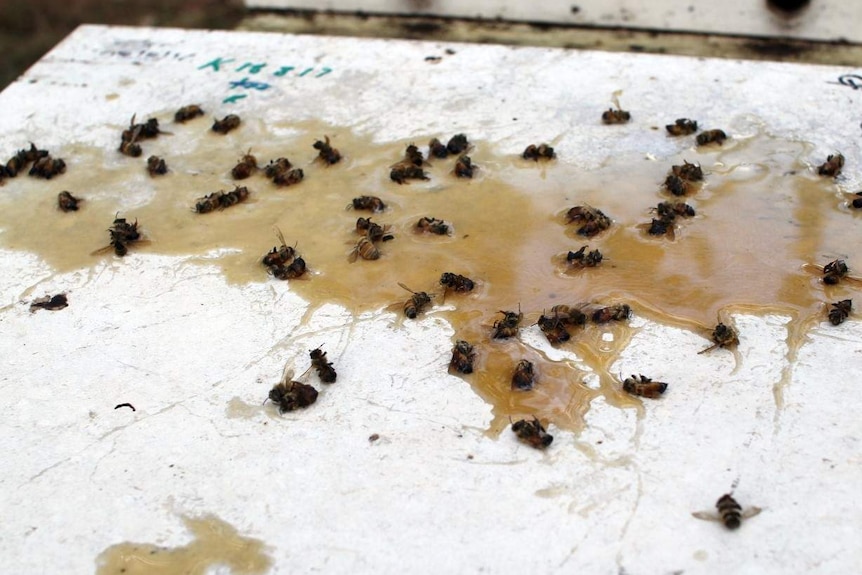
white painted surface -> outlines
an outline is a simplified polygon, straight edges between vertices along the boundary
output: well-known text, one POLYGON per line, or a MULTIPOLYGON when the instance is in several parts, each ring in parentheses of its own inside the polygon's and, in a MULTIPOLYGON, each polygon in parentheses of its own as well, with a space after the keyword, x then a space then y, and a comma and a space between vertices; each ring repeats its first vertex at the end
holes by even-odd
MULTIPOLYGON (((435 315, 396 328, 385 310, 354 318, 332 305, 301 321, 306 305, 281 282, 229 286, 216 270, 173 257, 139 253, 57 277, 36 257, 4 249, 0 254, 0 353, 3 357, 0 449, 5 457, 0 476, 0 554, 9 573, 90 573, 96 556, 109 545, 128 540, 178 546, 189 539, 177 514, 215 513, 245 534, 265 540, 276 563, 272 572, 572 573, 851 573, 862 566, 860 497, 862 425, 854 408, 862 369, 862 323, 852 319, 839 329, 815 328, 796 360, 784 410, 777 411, 771 389, 785 364, 785 317, 736 316, 745 335, 738 372, 730 354, 696 355, 706 341, 690 333, 636 319, 639 330, 612 370, 619 373, 661 371, 664 380, 684 382, 660 401, 645 403, 642 416, 595 401, 580 436, 554 429, 554 446, 544 454, 517 443, 509 431, 495 440, 484 435, 491 411, 462 380, 446 375, 452 328, 435 315), (317 345, 322 332, 334 344, 326 349, 348 381, 324 390, 312 410, 277 418, 260 411, 250 419, 226 417, 232 401, 258 404, 286 361, 317 345), (691 510, 708 509, 738 476, 740 501, 766 510, 735 533, 690 517, 691 510), (59 313, 31 313, 21 301, 32 291, 70 290, 75 304, 59 313), (117 396, 138 406, 138 412, 112 409, 117 396)), ((188 102, 270 118, 313 118, 353 128, 381 142, 460 128, 511 153, 526 139, 559 135, 563 161, 594 168, 610 154, 671 154, 678 144, 670 139, 647 147, 635 134, 608 142, 587 102, 604 102, 615 88, 638 103, 639 119, 661 125, 670 99, 706 124, 730 125, 736 134, 759 129, 816 142, 818 157, 840 147, 852 167, 860 165, 858 101, 862 93, 833 83, 846 69, 520 48, 167 30, 83 27, 0 95, 0 150, 11 150, 31 139, 52 148, 75 142, 114 147, 118 116, 188 102), (238 74, 198 69, 215 57, 330 67, 333 71, 316 82, 282 81, 235 104, 220 104, 238 74), (438 91, 448 95, 441 107, 406 117, 395 103, 399 98, 438 91), (448 47, 457 53, 432 67, 423 59, 448 47)), ((859 186, 858 170, 848 169, 847 186, 859 186)))
POLYGON ((513 0, 474 0, 468 2, 453 0, 246 0, 247 7, 256 9, 331 10, 348 13, 359 12, 373 14, 426 15, 445 17, 544 23, 551 24, 634 28, 718 34, 797 38, 801 39, 862 41, 862 33, 858 24, 862 21, 862 3, 831 0, 811 0, 808 7, 790 15, 769 9, 765 0, 727 0, 720 2, 705 0, 583 0, 532 2, 513 0))

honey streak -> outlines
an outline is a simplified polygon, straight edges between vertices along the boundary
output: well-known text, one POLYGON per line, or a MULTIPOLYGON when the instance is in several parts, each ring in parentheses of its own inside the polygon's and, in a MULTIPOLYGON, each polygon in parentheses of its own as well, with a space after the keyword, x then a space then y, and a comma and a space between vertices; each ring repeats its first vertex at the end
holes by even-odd
MULTIPOLYGON (((625 303, 652 320, 690 328, 707 338, 722 313, 731 310, 783 312, 793 318, 791 350, 798 349, 806 325, 823 313, 823 303, 848 297, 846 286, 823 286, 816 266, 840 257, 854 270, 862 261, 850 251, 858 224, 834 180, 816 175, 810 145, 762 134, 713 148, 694 148, 656 162, 611 158, 599 169, 585 173, 559 160, 540 163, 497 152, 489 142, 473 142, 469 154, 477 168, 472 180, 454 176, 455 159, 431 159, 423 167, 430 179, 397 184, 388 177, 392 165, 402 160, 409 140, 373 145, 351 130, 313 123, 285 126, 244 119, 240 127, 226 136, 213 135, 206 122, 170 125, 172 135, 145 142, 146 154, 165 158, 170 171, 157 179, 147 175, 144 160, 125 157, 117 152, 70 145, 56 152, 67 160, 67 173, 49 181, 7 180, 0 200, 3 248, 35 252, 58 272, 90 267, 113 255, 90 255, 108 242, 107 230, 116 214, 138 223, 148 245, 130 245, 130 254, 178 254, 193 262, 220 266, 230 283, 273 281, 260 258, 279 242, 274 225, 306 261, 309 272, 289 286, 314 306, 336 302, 355 312, 380 309, 410 297, 399 285, 436 294, 432 307, 442 301, 441 273, 463 274, 478 283, 471 294, 447 293, 443 314, 455 330, 454 340, 463 339, 477 346, 477 371, 464 377, 494 408, 496 430, 507 424, 509 416, 533 415, 570 429, 578 429, 592 399, 601 394, 618 407, 640 404, 622 392, 610 368, 631 334, 625 323, 573 330, 571 341, 559 345, 577 355, 583 363, 552 362, 520 339, 492 341, 491 330, 501 311, 524 311, 523 330, 554 305, 625 303), (674 221, 674 238, 649 236, 645 230, 659 202, 673 199, 661 188, 668 169, 684 160, 702 165, 706 176, 685 199, 697 215, 674 221), (261 164, 285 156, 306 174, 302 183, 277 188, 259 171, 238 183, 231 179, 230 170, 249 150, 261 164), (349 261, 357 240, 356 219, 361 216, 387 227, 394 240, 377 243, 380 259, 349 261), (565 215, 576 204, 596 207, 613 219, 610 228, 593 237, 580 236, 565 215), (252 192, 245 202, 207 214, 194 213, 195 199, 240 183, 252 192), (532 392, 512 391, 511 373, 521 358, 535 363, 538 383, 532 392), (579 270, 566 263, 566 254, 583 246, 603 252, 601 264, 579 270), (388 208, 374 214, 350 209, 351 199, 364 195, 380 196, 388 208), (414 226, 421 217, 440 218, 452 227, 449 235, 420 234, 414 226), (344 158, 334 166, 318 160, 314 142, 326 137, 344 158), (80 211, 65 214, 57 208, 57 194, 65 189, 84 199, 80 211), (604 332, 613 331, 615 344, 606 349, 598 345, 604 332), (600 385, 592 389, 582 382, 590 371, 599 375, 600 385)), ((425 140, 415 142, 427 156, 425 140)))

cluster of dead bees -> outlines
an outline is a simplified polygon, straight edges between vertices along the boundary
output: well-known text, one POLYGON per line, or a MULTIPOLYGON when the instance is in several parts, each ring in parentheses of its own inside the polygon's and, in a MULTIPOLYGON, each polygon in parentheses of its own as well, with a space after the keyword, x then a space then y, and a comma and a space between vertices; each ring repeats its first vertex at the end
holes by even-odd
POLYGON ((27 175, 40 178, 49 179, 65 172, 66 168, 65 160, 58 158, 53 158, 47 150, 40 150, 31 142, 29 149, 21 149, 4 164, 0 164, 0 186, 6 178, 15 178, 26 169, 28 165, 32 163, 27 175))

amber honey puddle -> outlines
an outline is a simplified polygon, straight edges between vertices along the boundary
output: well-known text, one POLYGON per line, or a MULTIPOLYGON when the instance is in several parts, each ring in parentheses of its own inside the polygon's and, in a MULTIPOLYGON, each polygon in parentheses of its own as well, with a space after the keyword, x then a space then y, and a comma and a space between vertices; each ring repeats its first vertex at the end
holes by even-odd
POLYGON ((150 244, 131 247, 134 252, 190 255, 201 263, 220 265, 230 283, 274 281, 260 264, 260 257, 277 242, 272 228, 277 225, 305 259, 313 273, 289 286, 314 306, 336 302, 355 312, 378 309, 410 297, 397 283, 442 296, 439 280, 443 271, 464 274, 480 283, 473 295, 448 295, 443 315, 455 329, 455 337, 477 345, 479 370, 466 378, 478 394, 494 406, 494 429, 501 429, 511 416, 534 414, 565 428, 578 429, 591 400, 600 394, 615 406, 634 406, 638 401, 622 394, 610 368, 631 334, 627 325, 589 326, 564 345, 601 379, 598 387, 583 384, 586 373, 567 362, 553 362, 518 339, 491 342, 490 331, 501 310, 523 310, 527 326, 553 305, 629 303, 637 313, 656 321, 686 327, 706 337, 726 311, 779 312, 792 316, 789 341, 793 356, 810 322, 823 315, 824 303, 850 297, 848 286, 824 287, 815 266, 843 257, 853 271, 858 262, 848 250, 857 242, 858 215, 851 213, 836 181, 816 176, 810 166, 823 160, 812 156, 810 144, 761 135, 653 161, 636 158, 612 158, 600 169, 586 173, 560 160, 538 164, 513 155, 500 155, 489 142, 474 142, 471 156, 480 169, 473 180, 457 179, 451 172, 455 160, 434 160, 427 168, 431 180, 400 185, 389 180, 389 166, 401 158, 408 140, 374 146, 348 130, 324 125, 269 126, 249 121, 228 137, 208 133, 209 122, 205 119, 167 128, 174 134, 144 143, 144 155, 157 154, 168 160, 169 175, 150 179, 143 160, 74 145, 54 151, 69 163, 68 173, 48 182, 22 177, 7 182, 2 194, 3 247, 36 252, 59 272, 91 267, 114 255, 93 256, 90 252, 108 243, 107 229, 116 213, 138 220, 150 244), (260 174, 242 182, 253 192, 249 202, 205 216, 191 211, 197 197, 233 186, 228 171, 249 147, 262 163, 283 155, 305 170, 306 180, 294 187, 276 188, 260 174), (657 203, 667 199, 660 186, 669 167, 686 159, 703 165, 707 183, 686 199, 698 215, 677 225, 674 239, 649 237, 642 228, 657 203), (373 221, 390 225, 396 239, 379 245, 383 256, 377 261, 347 261, 356 239, 355 218, 370 215, 345 208, 358 195, 379 195, 389 207, 373 221), (578 237, 562 216, 569 207, 582 204, 598 207, 614 220, 611 228, 593 239, 578 237), (561 257, 585 244, 602 251, 606 259, 599 268, 573 272, 559 263, 561 257), (512 368, 521 358, 533 360, 539 373, 537 388, 527 393, 510 390, 512 368), (331 168, 314 161, 312 142, 326 134, 346 158, 331 168), (455 227, 452 236, 417 235, 412 227, 422 215, 444 219, 455 227), (56 209, 56 194, 64 189, 86 199, 80 212, 64 214, 56 209), (604 346, 601 335, 610 330, 614 343, 604 346))

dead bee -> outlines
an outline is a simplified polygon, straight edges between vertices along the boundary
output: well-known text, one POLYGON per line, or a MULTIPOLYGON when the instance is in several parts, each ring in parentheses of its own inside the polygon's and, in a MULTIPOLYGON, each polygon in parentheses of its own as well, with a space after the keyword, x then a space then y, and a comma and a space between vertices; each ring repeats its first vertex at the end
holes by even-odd
POLYGON ((462 340, 458 340, 453 349, 452 358, 450 362, 450 368, 464 374, 468 374, 473 372, 473 364, 475 357, 474 347, 466 341, 462 340))
POLYGON ((30 311, 34 312, 39 309, 43 309, 51 311, 57 311, 68 307, 68 302, 66 294, 59 294, 52 296, 43 296, 45 297, 35 299, 30 306, 30 311))
POLYGON ((296 255, 296 251, 295 247, 287 246, 283 235, 280 229, 276 227, 274 229, 278 239, 282 243, 277 247, 274 246, 262 259, 263 266, 269 267, 284 266, 293 260, 296 255))
POLYGON ((390 179, 398 184, 402 184, 407 180, 411 179, 428 180, 430 179, 424 170, 420 167, 408 162, 402 162, 392 167, 390 173, 390 179))
POLYGON ((428 294, 425 292, 415 292, 403 284, 399 282, 399 286, 413 294, 411 298, 406 301, 403 308, 405 316, 411 319, 415 319, 418 314, 422 312, 424 307, 430 303, 433 296, 428 294))
POLYGON ((230 114, 219 120, 215 120, 211 130, 216 133, 222 134, 226 134, 239 127, 241 121, 240 117, 234 114, 230 114))
POLYGON ((147 161, 147 170, 150 176, 161 175, 167 173, 167 167, 164 159, 160 158, 156 156, 150 156, 147 161))
POLYGON ((29 172, 30 176, 40 177, 45 179, 49 179, 66 171, 66 165, 63 159, 53 158, 49 155, 37 159, 29 172))
POLYGON ((270 267, 270 271, 274 277, 280 280, 287 280, 299 278, 306 273, 307 269, 305 260, 297 255, 289 265, 277 265, 270 267))
POLYGON ((673 235, 674 217, 670 216, 663 216, 658 219, 653 218, 647 230, 648 235, 660 236, 667 234, 671 234, 673 240, 673 235))
POLYGON ((337 375, 332 363, 327 361, 326 352, 322 351, 320 347, 319 347, 309 352, 313 367, 315 368, 321 381, 325 383, 333 383, 336 381, 337 375))
POLYGON ((394 235, 389 233, 390 226, 386 225, 382 226, 376 223, 372 222, 370 218, 365 218, 361 217, 357 219, 356 226, 356 231, 359 233, 364 235, 373 242, 382 241, 388 241, 394 239, 394 235))
POLYGON ((588 253, 584 252, 588 246, 584 245, 577 252, 569 251, 565 260, 570 264, 582 267, 596 267, 602 262, 603 256, 599 250, 593 250, 588 253))
POLYGON ((267 399, 278 405, 280 414, 309 406, 315 402, 318 396, 318 392, 313 386, 296 381, 291 381, 292 373, 286 370, 282 377, 281 381, 272 388, 269 393, 267 399))
POLYGON ((722 323, 718 323, 715 328, 712 334, 712 338, 713 344, 700 352, 699 354, 705 353, 717 347, 721 348, 725 348, 737 345, 739 342, 736 331, 732 328, 722 323))
POLYGON ((553 442, 553 436, 547 433, 545 429, 536 417, 534 416, 532 421, 522 420, 512 423, 512 431, 515 433, 519 440, 537 449, 545 449, 553 442))
POLYGON ((197 105, 188 105, 180 108, 174 115, 174 121, 178 123, 182 123, 203 115, 204 113, 203 109, 197 105))
POLYGON ((140 240, 141 236, 138 230, 138 224, 137 220, 132 224, 128 223, 125 218, 120 218, 116 215, 112 225, 109 229, 110 241, 109 247, 113 248, 116 255, 122 257, 126 255, 128 250, 127 245, 136 241, 140 240))
POLYGON ((741 505, 733 498, 731 493, 720 496, 716 503, 716 507, 719 515, 706 511, 693 512, 692 515, 696 518, 706 520, 722 522, 727 529, 733 530, 740 527, 742 519, 747 519, 755 516, 763 510, 758 507, 751 507, 743 511, 741 505))
POLYGON ((562 318, 556 315, 546 316, 543 313, 538 320, 537 324, 548 340, 553 345, 563 343, 570 340, 571 335, 566 328, 566 325, 562 318))
POLYGON ((662 217, 692 217, 696 215, 694 208, 686 203, 682 202, 669 202, 665 201, 658 204, 655 209, 658 215, 662 217))
POLYGON ((617 304, 601 308, 593 312, 592 317, 593 323, 602 324, 612 321, 623 321, 629 318, 631 314, 631 309, 629 305, 625 304, 617 304))
POLYGON ((449 234, 451 230, 449 225, 445 223, 445 221, 431 217, 421 217, 418 221, 415 227, 418 232, 422 233, 426 232, 438 235, 445 235, 449 234))
POLYGON ((662 395, 668 387, 667 383, 655 381, 643 375, 633 375, 629 378, 626 378, 623 383, 623 390, 630 394, 645 397, 652 399, 656 399, 662 395))
POLYGON ((276 174, 272 179, 273 183, 279 186, 284 187, 296 184, 300 182, 304 179, 304 171, 300 168, 296 168, 283 173, 276 174))
POLYGON ((248 151, 232 169, 231 172, 233 179, 240 180, 248 178, 257 168, 257 158, 248 151))
POLYGON ((221 207, 220 200, 220 195, 224 193, 220 191, 209 194, 197 200, 195 206, 195 212, 202 214, 209 213, 218 209, 221 207))
POLYGON ((563 304, 559 304, 552 307, 550 311, 554 314, 554 318, 567 325, 580 326, 584 326, 586 322, 586 315, 579 308, 563 304))
POLYGON ((672 174, 677 176, 682 179, 688 181, 702 181, 704 176, 701 166, 697 164, 690 163, 684 160, 684 164, 680 165, 673 165, 671 169, 672 174))
POLYGON ((272 179, 279 175, 288 172, 292 167, 291 163, 286 157, 281 157, 275 160, 271 160, 268 165, 264 169, 264 173, 267 178, 272 179))
POLYGON ((405 162, 411 164, 415 166, 422 166, 425 162, 424 158, 421 151, 419 150, 417 146, 411 143, 412 144, 408 145, 405 151, 405 162))
POLYGON ((338 163, 342 157, 338 150, 330 146, 330 140, 328 136, 324 136, 324 141, 316 140, 312 147, 318 151, 318 158, 327 164, 332 165, 338 163))
POLYGON ((675 119, 674 124, 665 125, 667 132, 672 136, 680 136, 694 134, 698 128, 697 122, 686 118, 675 119))
POLYGON ((448 141, 446 146, 449 153, 453 155, 460 155, 468 149, 469 143, 465 134, 457 134, 448 141))
POLYGON ((838 259, 826 264, 823 269, 823 283, 830 285, 835 285, 845 276, 846 276, 849 270, 844 260, 838 259))
POLYGON ((352 207, 357 210, 369 210, 373 212, 381 212, 385 210, 385 204, 379 197, 373 196, 360 196, 352 200, 352 207))
POLYGON ((35 145, 31 142, 29 149, 21 149, 8 161, 2 171, 4 176, 16 177, 30 162, 37 163, 44 158, 49 157, 49 151, 37 149, 35 145))
POLYGON ((30 148, 25 150, 19 150, 16 155, 22 157, 25 163, 35 162, 42 158, 47 157, 50 153, 46 150, 38 149, 31 141, 30 148))
POLYGON ((728 138, 725 132, 719 129, 714 129, 705 131, 697 135, 696 142, 699 147, 713 143, 720 145, 728 138))
POLYGON ((447 146, 443 144, 438 138, 432 138, 429 143, 429 157, 433 156, 434 157, 440 159, 445 159, 449 154, 447 146))
POLYGON ((474 289, 475 283, 469 278, 465 276, 448 272, 446 272, 441 275, 440 283, 444 286, 445 290, 451 289, 458 293, 464 293, 472 291, 474 289))
POLYGON ((142 148, 137 142, 133 141, 122 141, 118 149, 122 154, 132 157, 138 157, 142 155, 142 148))
POLYGON ((688 182, 675 174, 669 174, 664 183, 664 187, 672 194, 675 196, 684 196, 690 191, 690 187, 688 182))
POLYGON ((840 174, 845 163, 845 159, 843 155, 839 153, 827 156, 827 161, 818 167, 818 174, 823 176, 834 177, 840 174))
POLYGON ((522 154, 522 158, 526 160, 532 160, 537 161, 540 159, 550 160, 555 158, 556 156, 554 148, 546 144, 543 143, 537 146, 533 144, 527 146, 522 154))
POLYGON ((835 326, 839 325, 845 321, 849 315, 852 309, 852 300, 846 299, 831 304, 833 309, 829 310, 828 317, 830 322, 835 326))
POLYGON ((862 192, 858 192, 854 195, 859 196, 858 198, 854 198, 850 204, 851 207, 854 208, 858 209, 862 208, 862 192))
POLYGON ((366 260, 376 260, 380 258, 380 253, 378 249, 371 240, 366 237, 362 237, 356 244, 348 257, 348 259, 351 263, 356 261, 357 257, 358 256, 366 260))
POLYGON ((466 155, 461 155, 458 159, 455 165, 454 170, 456 177, 465 178, 472 178, 476 169, 478 169, 472 162, 471 158, 466 155))
POLYGON ((621 124, 629 122, 631 118, 630 113, 621 109, 618 99, 615 95, 613 99, 616 109, 610 108, 602 114, 602 120, 604 124, 621 124))
POLYGON ((519 312, 505 311, 501 310, 498 312, 504 314, 504 318, 495 322, 493 325, 494 330, 492 336, 495 339, 506 339, 512 337, 517 336, 519 325, 523 317, 519 306, 519 312))
POLYGON ((79 209, 78 203, 84 200, 82 200, 73 196, 69 191, 63 191, 58 194, 58 206, 63 212, 76 211, 79 209))
POLYGON ((533 387, 535 382, 534 377, 534 371, 533 364, 527 360, 521 360, 517 365, 513 374, 511 383, 512 389, 525 390, 523 391, 531 390, 533 387))
POLYGON ((576 206, 568 210, 567 215, 568 222, 580 222, 582 225, 578 228, 577 233, 584 236, 591 237, 609 228, 611 224, 611 220, 600 210, 585 205, 583 206, 576 206))
POLYGON ((194 210, 198 213, 209 213, 217 209, 221 210, 230 207, 246 200, 250 194, 249 190, 245 187, 236 187, 233 191, 229 192, 219 191, 198 199, 194 210))

